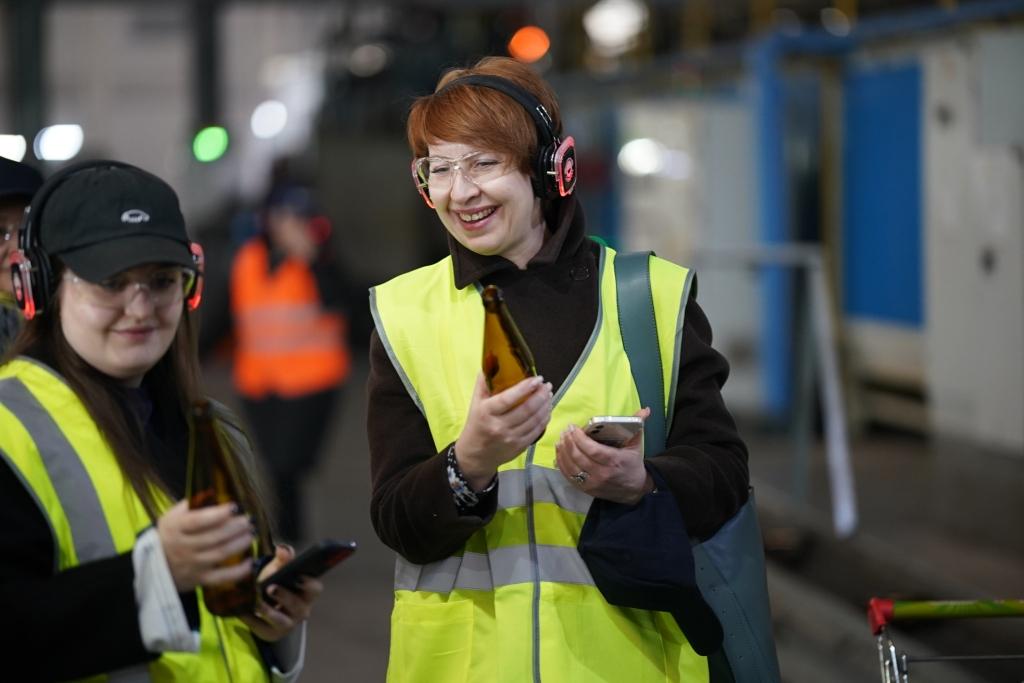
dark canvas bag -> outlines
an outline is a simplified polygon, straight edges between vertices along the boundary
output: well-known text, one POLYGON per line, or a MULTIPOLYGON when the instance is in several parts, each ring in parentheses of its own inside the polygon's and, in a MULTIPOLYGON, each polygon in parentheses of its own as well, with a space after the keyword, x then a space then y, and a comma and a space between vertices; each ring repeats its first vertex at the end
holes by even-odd
MULTIPOLYGON (((734 679, 736 683, 777 683, 781 681, 772 630, 763 547, 752 489, 748 502, 709 539, 692 545, 694 576, 700 593, 717 618, 724 634, 722 648, 731 673, 721 671, 713 656, 708 659, 713 681, 734 679)), ((615 265, 620 326, 625 348, 642 406, 651 406, 652 413, 645 423, 644 435, 645 458, 664 450, 666 438, 666 415, 656 408, 665 404, 649 269, 650 252, 616 254, 615 265)), ((593 526, 603 522, 596 518, 588 536, 595 537, 593 526)), ((592 506, 595 516, 600 514, 601 506, 592 506)))

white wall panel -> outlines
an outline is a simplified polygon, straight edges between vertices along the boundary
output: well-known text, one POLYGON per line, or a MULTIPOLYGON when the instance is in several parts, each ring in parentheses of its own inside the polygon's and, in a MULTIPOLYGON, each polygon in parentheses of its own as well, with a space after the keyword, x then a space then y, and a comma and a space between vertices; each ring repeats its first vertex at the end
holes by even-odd
POLYGON ((163 8, 152 4, 137 8, 123 4, 54 4, 47 15, 48 47, 46 58, 50 85, 47 124, 76 123, 84 128, 84 146, 79 158, 111 157, 139 165, 167 179, 177 190, 182 188, 187 170, 182 153, 188 154, 188 116, 191 111, 189 48, 185 11, 174 4, 163 8))
POLYGON ((47 14, 50 123, 78 123, 84 127, 85 145, 80 158, 102 156, 133 162, 164 177, 178 190, 187 219, 194 221, 237 193, 251 198, 263 190, 269 166, 275 156, 293 152, 307 141, 312 115, 319 103, 316 91, 291 113, 291 126, 276 140, 257 140, 250 131, 249 119, 255 106, 269 97, 289 98, 288 86, 322 84, 318 43, 340 9, 331 5, 264 3, 226 6, 218 21, 221 120, 229 130, 232 144, 226 157, 212 164, 200 164, 192 158, 191 141, 195 131, 194 39, 187 3, 54 3, 47 14), (292 67, 283 81, 266 78, 283 56, 292 67))
POLYGON ((652 249, 659 255, 682 265, 696 266, 699 280, 699 302, 709 317, 714 333, 714 346, 727 356, 733 371, 723 393, 731 408, 756 412, 763 409, 761 369, 757 354, 761 318, 759 282, 756 271, 741 267, 725 268, 698 260, 700 250, 726 246, 748 246, 755 243, 757 195, 754 181, 753 134, 749 112, 739 100, 660 100, 631 103, 619 111, 620 144, 636 138, 653 138, 690 159, 689 177, 654 176, 622 179, 621 242, 626 249, 652 249))
POLYGON ((1024 454, 1024 281, 1021 276, 1024 269, 1024 174, 1020 152, 1007 145, 983 145, 978 111, 977 40, 941 42, 922 53, 925 81, 924 131, 927 280, 927 329, 926 362, 931 423, 936 432, 956 435, 1024 454))

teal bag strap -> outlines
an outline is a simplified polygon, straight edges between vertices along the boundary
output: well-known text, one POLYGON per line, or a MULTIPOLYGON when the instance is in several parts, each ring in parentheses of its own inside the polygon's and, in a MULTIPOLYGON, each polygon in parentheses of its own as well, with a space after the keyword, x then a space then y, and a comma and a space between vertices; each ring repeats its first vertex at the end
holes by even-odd
MULTIPOLYGON (((719 619, 725 633, 723 648, 727 665, 724 671, 714 655, 709 659, 713 682, 746 683, 778 683, 781 679, 772 629, 762 540, 752 488, 748 500, 735 516, 709 539, 693 546, 697 583, 706 601, 719 619)), ((644 426, 644 457, 650 457, 662 451, 667 440, 663 372, 657 334, 649 267, 651 251, 616 254, 614 261, 619 321, 624 347, 642 406, 650 406, 651 414, 644 426)))
POLYGON ((649 266, 652 251, 615 254, 614 265, 617 290, 617 304, 620 330, 626 354, 629 360, 634 383, 638 390, 641 407, 651 407, 651 414, 644 423, 644 457, 650 457, 663 449, 667 439, 663 371, 658 341, 649 266))

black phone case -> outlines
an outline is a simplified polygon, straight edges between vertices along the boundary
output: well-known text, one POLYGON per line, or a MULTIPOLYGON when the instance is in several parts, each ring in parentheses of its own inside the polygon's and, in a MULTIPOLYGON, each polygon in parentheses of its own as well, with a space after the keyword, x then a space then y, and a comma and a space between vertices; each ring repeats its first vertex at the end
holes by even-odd
POLYGON ((357 545, 353 542, 341 542, 330 539, 326 539, 306 549, 283 567, 260 583, 261 592, 267 602, 272 600, 267 593, 267 589, 272 585, 278 585, 291 590, 297 590, 299 579, 305 576, 316 578, 320 576, 355 552, 357 545))

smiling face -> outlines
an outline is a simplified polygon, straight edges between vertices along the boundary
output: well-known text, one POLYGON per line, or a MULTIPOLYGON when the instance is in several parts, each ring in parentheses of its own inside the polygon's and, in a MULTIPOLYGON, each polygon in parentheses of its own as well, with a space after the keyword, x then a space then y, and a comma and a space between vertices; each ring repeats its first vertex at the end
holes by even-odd
MULTIPOLYGON (((450 188, 429 188, 429 196, 439 217, 447 230, 461 245, 478 254, 502 256, 523 269, 543 245, 547 234, 539 198, 535 197, 529 176, 516 169, 477 185, 457 170, 453 175, 450 188)), ((429 156, 457 159, 473 152, 482 151, 466 144, 439 141, 429 145, 429 156)))
MULTIPOLYGON (((183 302, 180 296, 161 306, 157 306, 151 291, 143 289, 134 292, 125 305, 118 307, 97 304, 97 285, 84 283, 67 270, 58 290, 60 322, 63 333, 72 349, 84 360, 99 371, 130 386, 138 386, 144 376, 165 354, 173 341, 183 313, 183 302)), ((146 282, 152 280, 154 273, 165 266, 147 265, 130 269, 118 275, 132 281, 146 282)))

